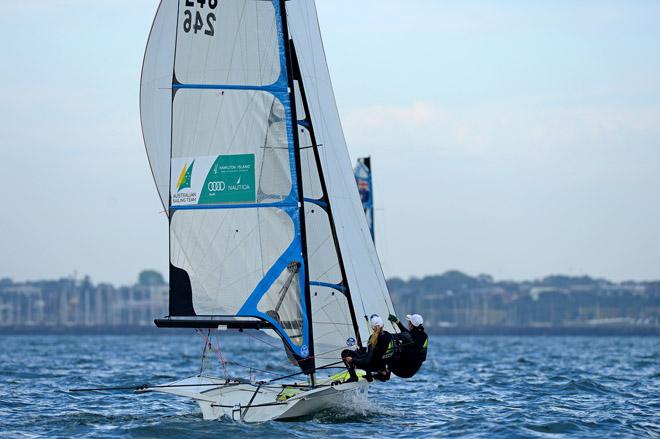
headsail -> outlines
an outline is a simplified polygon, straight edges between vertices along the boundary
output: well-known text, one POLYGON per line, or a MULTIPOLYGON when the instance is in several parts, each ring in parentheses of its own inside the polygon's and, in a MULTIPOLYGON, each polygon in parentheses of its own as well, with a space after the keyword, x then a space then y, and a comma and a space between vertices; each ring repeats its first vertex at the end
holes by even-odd
POLYGON ((334 100, 312 0, 240 0, 163 0, 159 7, 146 49, 141 86, 141 115, 146 147, 159 194, 168 212, 170 224, 170 317, 193 327, 202 327, 218 317, 256 318, 268 323, 298 360, 307 359, 306 368, 337 361, 340 350, 367 338, 369 330, 365 317, 373 312, 385 315, 394 310, 360 204, 334 100))
POLYGON ((354 170, 355 178, 363 208, 365 214, 372 238, 375 242, 374 227, 373 189, 372 182, 371 157, 358 158, 354 170))
MULTIPOLYGON (((340 256, 345 276, 343 297, 349 298, 354 307, 357 324, 357 335, 365 344, 370 332, 367 319, 370 314, 377 313, 384 317, 394 312, 392 303, 364 214, 356 186, 352 168, 339 117, 324 52, 314 0, 291 0, 286 2, 289 31, 294 44, 308 106, 308 117, 313 127, 316 147, 324 179, 340 256)), ((327 332, 324 342, 324 351, 333 346, 335 351, 352 343, 351 337, 344 338, 348 333, 336 329, 327 332)), ((315 325, 315 338, 318 334, 315 323, 321 319, 316 310, 326 305, 316 306, 314 302, 337 291, 333 289, 323 290, 312 288, 312 320, 315 325)), ((338 310, 345 307, 335 303, 327 307, 334 307, 338 310)), ((310 277, 313 272, 313 262, 310 258, 310 277)))

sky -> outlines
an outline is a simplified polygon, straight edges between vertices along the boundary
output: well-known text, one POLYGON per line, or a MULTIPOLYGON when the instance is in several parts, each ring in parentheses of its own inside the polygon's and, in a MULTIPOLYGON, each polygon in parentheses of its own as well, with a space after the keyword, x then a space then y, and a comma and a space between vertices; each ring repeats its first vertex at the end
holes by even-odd
MULTIPOLYGON (((377 247, 387 277, 416 277, 457 269, 473 275, 486 272, 498 279, 533 279, 556 273, 603 277, 615 280, 660 279, 660 25, 659 1, 567 1, 317 0, 320 24, 340 114, 352 159, 371 154, 374 170, 377 247)), ((139 79, 143 53, 157 1, 28 0, 0 3, 0 41, 4 42, 0 84, 0 160, 4 203, 0 211, 0 274, 17 280, 89 275, 96 281, 131 284, 144 267, 167 272, 167 223, 154 186, 142 142, 138 108, 139 79)))

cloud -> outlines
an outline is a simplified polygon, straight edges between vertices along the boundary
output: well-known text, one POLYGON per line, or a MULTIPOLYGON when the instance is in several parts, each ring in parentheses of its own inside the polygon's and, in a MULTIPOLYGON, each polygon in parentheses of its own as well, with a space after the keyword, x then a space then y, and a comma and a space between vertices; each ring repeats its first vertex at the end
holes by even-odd
POLYGON ((475 129, 472 123, 459 115, 450 111, 426 102, 417 102, 407 106, 373 105, 352 110, 344 117, 344 125, 350 143, 395 150, 405 145, 407 149, 412 148, 419 152, 438 152, 456 148, 467 148, 482 147, 490 142, 475 129))
POLYGON ((441 106, 429 102, 419 101, 408 105, 371 105, 350 110, 343 117, 345 129, 349 144, 364 149, 395 151, 403 149, 431 156, 461 156, 482 158, 507 156, 535 160, 564 157, 568 155, 587 156, 600 153, 609 157, 629 154, 632 149, 643 154, 660 154, 660 107, 623 108, 588 106, 543 107, 538 105, 488 106, 455 109, 441 106))

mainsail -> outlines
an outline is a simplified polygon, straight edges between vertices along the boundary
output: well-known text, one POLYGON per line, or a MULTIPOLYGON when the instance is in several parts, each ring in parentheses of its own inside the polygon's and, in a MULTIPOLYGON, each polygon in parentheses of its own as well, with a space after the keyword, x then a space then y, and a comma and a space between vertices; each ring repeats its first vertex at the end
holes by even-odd
POLYGON ((363 208, 371 234, 372 240, 375 240, 374 227, 373 187, 372 182, 371 157, 363 157, 358 159, 354 171, 355 178, 363 208))
POLYGON ((289 353, 307 370, 337 361, 341 349, 362 344, 369 335, 367 315, 393 313, 393 307, 361 207, 335 103, 319 31, 314 1, 306 0, 162 0, 147 44, 141 82, 141 117, 145 143, 156 186, 168 216, 170 228, 170 316, 156 321, 159 326, 214 327, 230 321, 232 326, 270 327, 282 338, 289 353), (268 326, 254 325, 256 320, 268 326))

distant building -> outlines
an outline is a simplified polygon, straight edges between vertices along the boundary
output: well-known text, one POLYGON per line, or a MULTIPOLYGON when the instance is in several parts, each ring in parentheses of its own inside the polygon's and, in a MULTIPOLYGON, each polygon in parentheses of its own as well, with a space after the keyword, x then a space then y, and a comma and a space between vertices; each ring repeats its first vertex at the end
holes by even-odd
MULTIPOLYGON (((502 281, 498 282, 486 275, 471 277, 454 270, 441 275, 409 280, 390 279, 388 283, 394 304, 401 317, 406 314, 416 312, 424 316, 426 329, 443 330, 449 328, 477 329, 482 328, 592 328, 607 327, 660 328, 660 281, 613 283, 605 280, 582 277, 551 276, 540 280, 520 282, 502 281)), ((158 272, 144 270, 135 285, 118 287, 103 283, 94 285, 89 278, 15 283, 8 279, 0 279, 0 329, 37 330, 62 329, 69 330, 98 328, 152 327, 154 318, 168 315, 168 286, 158 272)))
POLYGON ((153 282, 153 276, 148 284, 139 283, 133 286, 116 288, 109 284, 93 285, 88 277, 79 282, 72 279, 20 283, 16 284, 7 282, 0 284, 0 328, 28 328, 33 327, 54 328, 79 328, 137 326, 152 326, 154 318, 167 315, 168 286, 163 282, 153 282))

